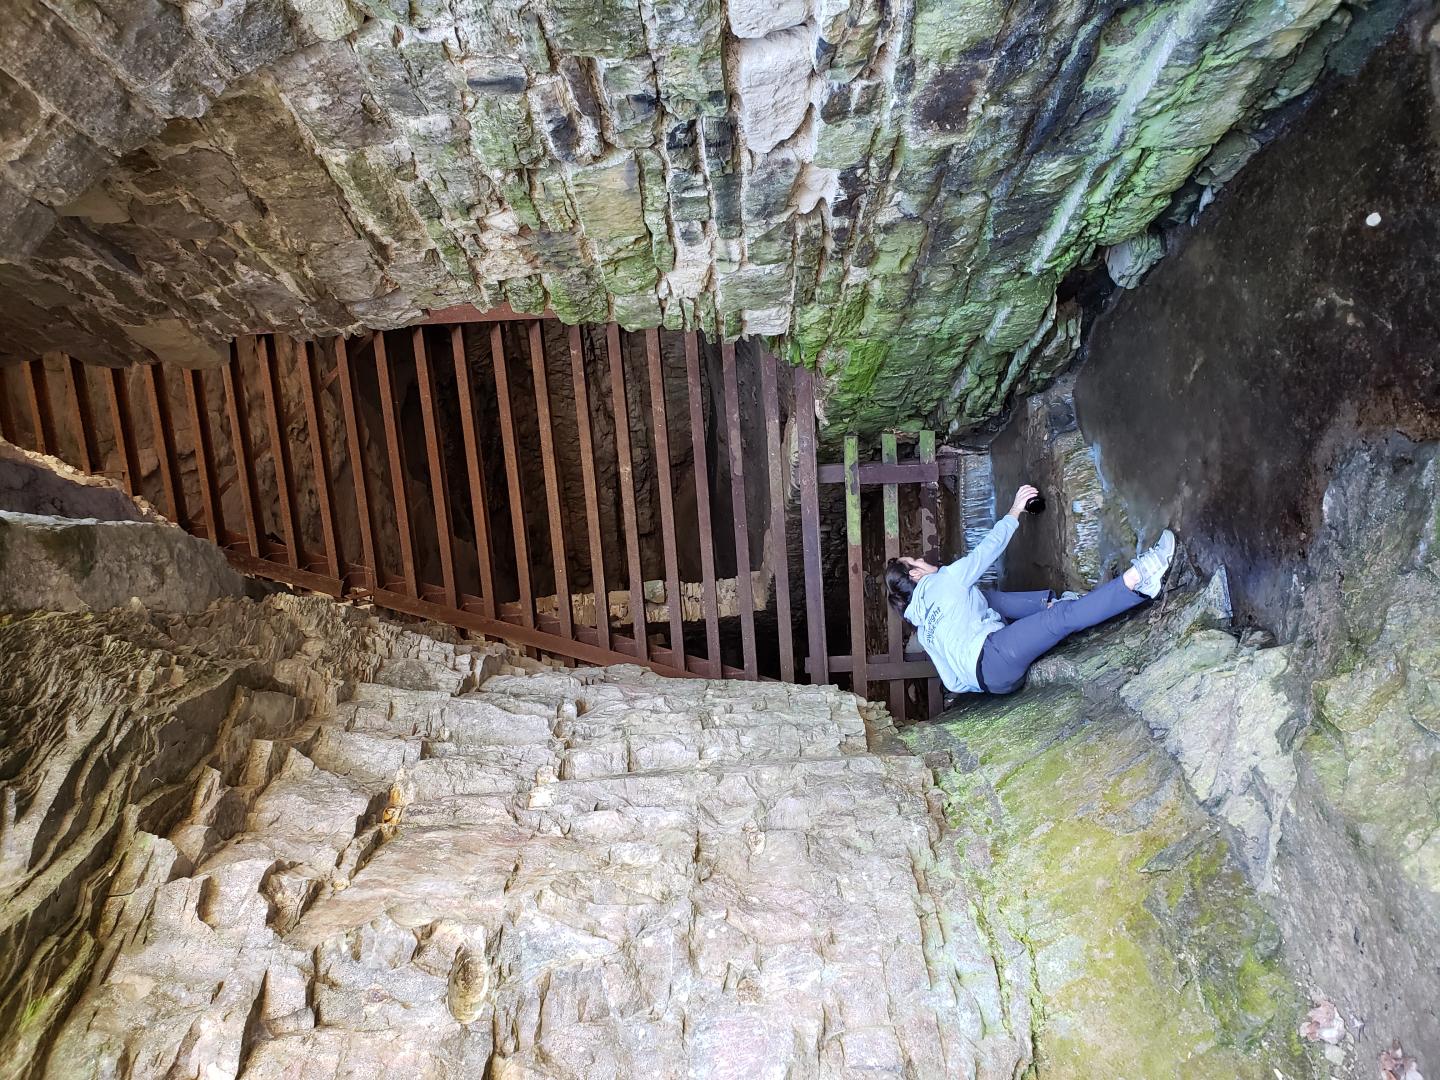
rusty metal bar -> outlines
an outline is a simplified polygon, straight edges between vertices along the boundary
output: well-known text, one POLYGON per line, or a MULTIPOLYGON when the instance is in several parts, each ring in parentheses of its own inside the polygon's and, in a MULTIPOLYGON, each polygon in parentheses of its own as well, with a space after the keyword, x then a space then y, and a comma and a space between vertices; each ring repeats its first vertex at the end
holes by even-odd
POLYGON ((457 607, 459 602, 454 563, 453 537, 446 480, 440 446, 439 428, 435 412, 436 393, 422 327, 415 327, 412 338, 431 486, 431 494, 441 566, 442 586, 445 602, 451 607, 457 607))
POLYGON ((414 555, 414 548, 402 445, 399 440, 392 373, 383 332, 377 333, 374 340, 374 347, 382 415, 398 536, 401 551, 402 573, 401 583, 411 596, 419 597, 420 593, 414 555))
POLYGON ((143 367, 147 395, 154 429, 153 434, 167 516, 182 527, 189 528, 189 518, 180 487, 180 471, 175 447, 168 394, 159 364, 148 364, 143 367))
POLYGON ((636 655, 643 660, 647 654, 648 643, 643 591, 644 582, 640 555, 629 426, 630 422, 619 327, 610 323, 607 327, 607 349, 623 521, 628 561, 630 608, 636 655))
POLYGON ((775 609, 778 631, 780 672, 783 682, 795 681, 794 636, 791 619, 789 573, 789 551, 786 524, 786 497, 779 411, 778 363, 773 354, 762 347, 760 357, 762 381, 762 408, 765 414, 771 511, 768 537, 774 583, 775 609))
MULTIPOLYGON (((938 539, 939 510, 938 505, 938 483, 926 481, 920 489, 920 503, 921 545, 925 560, 939 566, 940 558, 938 539)), ((919 461, 924 464, 934 463, 936 459, 936 433, 932 430, 924 430, 919 433, 918 448, 919 461)), ((940 680, 932 675, 926 682, 928 716, 933 717, 939 714, 942 708, 943 697, 940 680)))
POLYGON ((48 391, 48 382, 45 361, 41 358, 25 362, 26 385, 32 417, 35 447, 42 454, 59 456, 53 416, 48 391))
POLYGON ((537 423, 546 492, 550 539, 560 630, 565 637, 573 635, 573 617, 566 561, 565 533, 554 447, 554 436, 541 323, 533 320, 529 325, 528 340, 533 386, 537 412, 537 423))
POLYGON ((346 341, 343 337, 336 337, 334 344, 351 477, 357 512, 357 521, 361 544, 362 572, 370 578, 365 584, 372 590, 381 587, 381 576, 377 561, 373 522, 370 511, 367 471, 363 457, 353 371, 346 341))
POLYGON ((828 682, 829 675, 827 661, 823 586, 820 543, 820 518, 816 461, 816 408, 813 373, 807 367, 794 370, 794 379, 801 517, 802 551, 804 567, 809 669, 813 682, 820 684, 828 682))
POLYGON ((551 320, 558 318, 552 310, 547 308, 539 315, 519 313, 514 311, 508 303, 503 303, 495 307, 483 311, 472 305, 461 305, 429 311, 420 324, 424 325, 482 324, 511 322, 540 319, 551 320))
POLYGON ((466 455, 469 493, 474 524, 474 535, 481 591, 481 603, 485 616, 493 618, 496 612, 495 589, 492 569, 488 512, 485 489, 483 462, 475 422, 469 367, 465 351, 463 329, 457 325, 450 329, 452 358, 461 413, 462 433, 466 455))
POLYGON ((141 470, 130 417, 130 402, 123 368, 108 368, 107 388, 114 440, 119 453, 124 485, 132 496, 140 495, 141 470))
POLYGON ((0 363, 0 438, 18 445, 18 429, 13 415, 10 408, 10 393, 8 387, 8 371, 13 365, 0 363))
POLYGON ((534 627, 535 620, 524 503, 520 483, 518 456, 501 326, 496 323, 491 325, 490 342, 495 378, 513 538, 515 551, 522 624, 526 627, 534 627))
POLYGON ((743 445, 734 343, 723 343, 722 348, 722 377, 729 450, 735 545, 736 579, 742 640, 742 652, 745 677, 752 680, 759 677, 755 637, 753 584, 750 573, 750 560, 744 474, 743 445))
MULTIPOLYGON (((894 662, 884 655, 866 657, 865 665, 868 676, 875 680, 894 680, 933 678, 937 675, 933 662, 928 659, 894 662)), ((833 674, 852 673, 854 666, 853 656, 835 655, 828 658, 829 671, 833 674)))
POLYGON ((247 409, 244 397, 244 382, 240 351, 242 338, 237 338, 232 347, 231 360, 224 370, 224 383, 227 411, 232 438, 232 445, 242 497, 242 504, 246 528, 246 535, 252 555, 258 558, 262 555, 258 494, 253 465, 253 456, 250 442, 247 409))
MULTIPOLYGON (((883 488, 883 520, 885 557, 887 561, 899 557, 900 535, 899 492, 896 484, 886 484, 883 488)), ((901 617, 886 600, 888 660, 894 664, 903 660, 903 643, 901 617)), ((902 680, 891 679, 888 684, 888 700, 892 719, 903 723, 905 719, 905 686, 902 680)), ((894 465, 898 460, 898 449, 895 433, 886 432, 881 435, 882 461, 894 465)))
POLYGON ((101 459, 96 442, 95 426, 84 365, 77 359, 68 356, 64 359, 63 372, 66 383, 69 420, 75 434, 81 467, 86 472, 92 473, 98 471, 101 459))
POLYGON ((712 678, 723 678, 723 670, 718 621, 718 598, 716 592, 709 482, 709 472, 699 360, 699 344, 697 334, 693 331, 685 334, 685 349, 688 397, 695 484, 698 540, 702 577, 702 605, 705 617, 709 671, 712 678))
POLYGON ((341 558, 338 541, 339 532, 332 495, 333 476, 325 434, 321 427, 324 415, 321 403, 323 392, 320 385, 319 358, 309 342, 300 342, 298 361, 301 367, 301 381, 310 447, 313 483, 319 509, 326 570, 330 576, 338 580, 341 576, 341 558))
MULTIPOLYGON (((848 434, 844 440, 844 465, 847 478, 845 496, 850 630, 852 664, 852 691, 862 698, 868 697, 861 518, 858 448, 858 437, 848 434)), ((831 669, 836 670, 832 662, 831 669)))
POLYGON ((281 531, 289 563, 298 568, 303 566, 305 561, 296 524, 298 517, 294 489, 291 476, 287 428, 279 384, 279 338, 271 336, 255 340, 259 362, 261 388, 266 410, 266 418, 272 464, 275 474, 281 531))
POLYGON ((216 483, 214 449, 202 373, 199 369, 186 369, 180 374, 185 391, 190 418, 192 442, 195 456, 197 480, 208 538, 217 544, 224 545, 224 530, 222 502, 216 483))
POLYGON ((665 566, 666 598, 670 628, 670 647, 675 656, 671 659, 674 666, 685 667, 683 620, 680 601, 680 580, 674 516, 674 502, 669 445, 668 425, 659 331, 651 328, 645 336, 655 451, 660 515, 665 566))
MULTIPOLYGON (((592 590, 597 598, 608 596, 605 579, 603 549, 594 463, 594 450, 582 343, 579 326, 570 326, 568 339, 575 406, 590 559, 592 590)), ((595 609, 596 630, 600 647, 609 649, 610 645, 608 603, 597 603, 595 609)))

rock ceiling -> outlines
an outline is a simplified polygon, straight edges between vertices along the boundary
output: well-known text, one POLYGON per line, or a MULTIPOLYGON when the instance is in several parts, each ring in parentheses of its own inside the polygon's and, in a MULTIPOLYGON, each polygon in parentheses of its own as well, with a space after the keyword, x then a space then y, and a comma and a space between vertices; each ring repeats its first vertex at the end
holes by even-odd
POLYGON ((1067 356, 1074 325, 1054 304, 1059 279, 1098 248, 1138 238, 1188 180, 1242 157, 1260 115, 1309 86, 1350 17, 1337 0, 1026 0, 528 0, 11 0, 0 27, 0 355, 27 356, 51 348, 108 364, 153 355, 189 365, 219 362, 227 337, 262 327, 312 334, 406 324, 430 309, 463 303, 552 310, 563 319, 785 336, 795 358, 820 359, 830 380, 830 418, 868 429, 936 412, 965 421, 984 418, 1067 356))

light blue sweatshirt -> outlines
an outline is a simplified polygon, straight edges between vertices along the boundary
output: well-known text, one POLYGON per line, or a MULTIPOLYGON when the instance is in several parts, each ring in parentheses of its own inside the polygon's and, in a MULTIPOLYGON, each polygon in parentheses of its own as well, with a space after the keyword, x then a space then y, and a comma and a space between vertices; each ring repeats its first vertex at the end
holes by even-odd
POLYGON ((917 638, 935 665, 944 686, 954 692, 980 692, 975 668, 985 639, 1005 624, 1001 616, 990 607, 976 583, 993 562, 999 557, 1018 528, 1018 520, 1007 515, 1001 518, 970 554, 922 578, 917 584, 903 616, 917 628, 917 638))

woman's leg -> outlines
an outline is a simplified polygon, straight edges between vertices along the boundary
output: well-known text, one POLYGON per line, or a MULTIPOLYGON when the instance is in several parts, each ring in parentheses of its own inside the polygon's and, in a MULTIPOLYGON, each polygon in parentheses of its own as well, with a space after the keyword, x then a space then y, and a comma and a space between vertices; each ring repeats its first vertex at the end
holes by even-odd
POLYGON ((1019 620, 1044 610, 1054 595, 1050 590, 1019 592, 1007 592, 986 589, 981 591, 988 605, 1009 622, 1019 620))
POLYGON ((1071 634, 1103 622, 1144 602, 1147 598, 1128 587, 1122 578, 1116 578, 1076 600, 1055 604, 1037 613, 1011 623, 987 637, 981 653, 979 668, 986 687, 993 693, 1007 693, 1018 687, 1031 663, 1071 634))

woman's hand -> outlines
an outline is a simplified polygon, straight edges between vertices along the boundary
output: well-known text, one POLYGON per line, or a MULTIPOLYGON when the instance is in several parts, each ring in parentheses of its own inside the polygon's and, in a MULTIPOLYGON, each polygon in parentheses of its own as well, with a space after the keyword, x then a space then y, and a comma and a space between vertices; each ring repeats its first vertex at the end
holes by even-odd
POLYGON ((1008 515, 1014 518, 1018 521, 1028 501, 1039 494, 1038 489, 1030 485, 1023 485, 1017 491, 1008 515))

